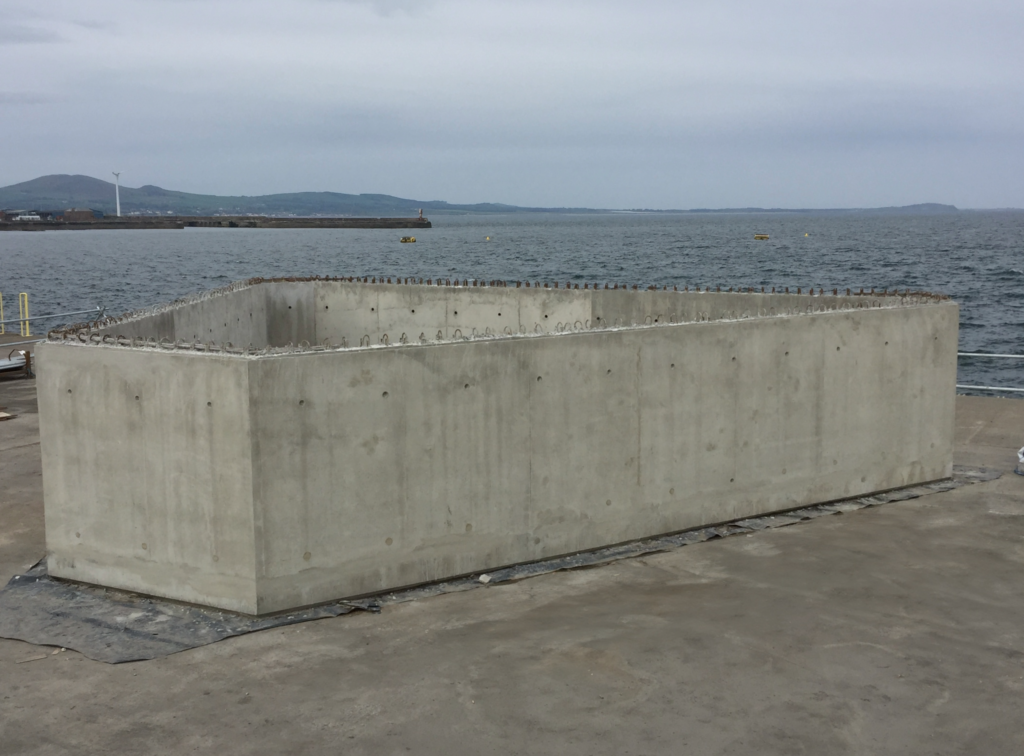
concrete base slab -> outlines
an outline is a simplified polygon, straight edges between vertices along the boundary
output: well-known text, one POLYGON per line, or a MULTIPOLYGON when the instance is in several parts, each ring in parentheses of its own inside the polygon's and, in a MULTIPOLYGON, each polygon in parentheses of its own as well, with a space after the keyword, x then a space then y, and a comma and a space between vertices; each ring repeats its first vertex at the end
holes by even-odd
POLYGON ((51 578, 42 561, 24 574, 15 576, 0 593, 0 637, 73 649, 94 660, 112 663, 151 660, 244 634, 329 617, 336 617, 358 610, 379 612, 382 605, 402 603, 491 585, 495 586, 560 571, 594 567, 625 559, 678 549, 687 545, 807 522, 815 519, 949 491, 973 483, 998 479, 1002 473, 991 469, 956 466, 953 478, 855 499, 807 507, 782 513, 647 539, 548 560, 502 568, 489 572, 352 601, 339 601, 263 618, 258 618, 51 578))

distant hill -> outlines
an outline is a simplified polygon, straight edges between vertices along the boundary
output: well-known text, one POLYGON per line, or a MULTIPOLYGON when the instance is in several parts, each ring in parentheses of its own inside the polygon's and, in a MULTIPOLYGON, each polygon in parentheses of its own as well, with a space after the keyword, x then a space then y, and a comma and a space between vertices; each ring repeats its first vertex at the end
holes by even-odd
MULTIPOLYGON (((382 194, 348 194, 332 192, 306 192, 251 196, 224 196, 195 194, 164 189, 153 184, 136 188, 122 186, 120 190, 122 213, 188 215, 249 214, 348 217, 412 217, 422 208, 425 215, 483 213, 543 212, 548 213, 596 213, 610 211, 584 208, 540 208, 488 203, 458 205, 442 201, 411 200, 382 194)), ((0 209, 60 211, 70 208, 88 208, 112 215, 115 211, 114 183, 82 175, 61 175, 48 175, 0 189, 0 209)), ((923 214, 959 212, 953 205, 927 203, 898 207, 818 210, 814 209, 747 208, 678 210, 633 210, 620 212, 655 213, 846 213, 923 214)))
MULTIPOLYGON (((347 194, 331 192, 307 192, 252 196, 224 196, 195 194, 163 189, 152 184, 136 188, 121 186, 120 191, 122 213, 190 215, 241 214, 251 213, 273 215, 379 217, 412 217, 422 208, 425 214, 541 212, 595 212, 580 208, 528 208, 492 203, 461 205, 438 201, 411 200, 382 194, 347 194)), ((0 189, 0 209, 63 210, 74 207, 89 208, 111 214, 115 213, 115 188, 113 183, 81 175, 49 175, 0 189)))
MULTIPOLYGON (((936 203, 922 203, 904 206, 869 208, 793 209, 781 208, 760 208, 754 207, 718 209, 694 209, 685 212, 698 213, 790 213, 813 214, 858 213, 898 214, 924 214, 955 213, 960 212, 956 206, 936 203)), ((678 212, 676 211, 659 211, 663 212, 678 212)))

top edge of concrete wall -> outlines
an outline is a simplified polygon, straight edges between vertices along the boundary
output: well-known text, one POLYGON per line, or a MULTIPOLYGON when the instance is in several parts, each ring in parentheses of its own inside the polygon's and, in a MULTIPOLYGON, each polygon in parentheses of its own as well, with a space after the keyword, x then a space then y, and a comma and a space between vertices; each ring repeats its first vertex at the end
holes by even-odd
MULTIPOLYGON (((949 299, 923 295, 877 297, 873 299, 866 296, 853 305, 845 296, 828 303, 828 297, 796 295, 802 306, 775 310, 761 309, 708 317, 706 312, 692 320, 669 318, 659 322, 597 325, 589 320, 554 324, 549 330, 499 332, 488 328, 463 331, 458 328, 448 329, 447 335, 439 331, 436 337, 397 335, 391 336, 387 333, 371 339, 368 335, 350 344, 343 337, 339 344, 330 339, 315 344, 306 340, 281 346, 243 347, 227 343, 160 339, 118 335, 114 330, 122 320, 96 328, 50 332, 49 343, 56 346, 126 348, 167 353, 182 352, 213 357, 256 359, 284 355, 419 347, 472 342, 518 339, 555 338, 605 332, 701 326, 706 324, 801 317, 815 317, 884 310, 957 305, 949 299)), ((713 297, 720 294, 735 297, 738 293, 700 292, 713 297)))
POLYGON ((70 335, 77 335, 84 331, 102 331, 118 324, 130 323, 164 313, 187 308, 206 301, 265 284, 329 282, 371 287, 399 286, 405 288, 450 289, 460 291, 479 289, 522 289, 524 293, 541 291, 550 293, 630 291, 640 295, 670 292, 680 294, 774 296, 798 297, 811 303, 830 299, 861 298, 885 301, 884 307, 916 306, 948 301, 948 296, 925 291, 911 289, 877 292, 873 289, 854 292, 848 288, 843 292, 834 288, 830 291, 819 288, 816 294, 813 287, 806 293, 800 288, 793 294, 786 286, 781 292, 772 287, 770 292, 761 287, 759 291, 751 287, 730 287, 726 292, 717 286, 714 292, 708 287, 683 288, 650 286, 644 287, 615 284, 585 284, 582 290, 577 283, 570 289, 570 284, 499 281, 485 281, 470 279, 426 279, 415 280, 396 278, 393 284, 391 278, 318 277, 251 278, 190 295, 168 302, 95 321, 69 324, 50 331, 51 340, 61 341, 70 335))

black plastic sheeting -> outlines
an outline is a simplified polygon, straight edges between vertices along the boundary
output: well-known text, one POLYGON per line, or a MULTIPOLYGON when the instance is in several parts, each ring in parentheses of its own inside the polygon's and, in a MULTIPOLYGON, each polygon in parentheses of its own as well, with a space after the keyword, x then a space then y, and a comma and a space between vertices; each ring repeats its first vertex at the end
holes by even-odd
POLYGON ((42 561, 23 575, 15 576, 0 593, 0 637, 26 641, 33 644, 71 648, 94 660, 115 663, 154 659, 228 638, 261 630, 346 614, 358 610, 379 612, 382 606, 490 585, 507 583, 548 573, 597 566, 625 558, 672 550, 690 544, 763 530, 958 488, 967 484, 996 479, 1002 474, 993 470, 955 466, 952 479, 834 503, 815 505, 787 512, 652 538, 557 558, 503 568, 484 573, 383 594, 369 599, 333 602, 301 610, 258 618, 50 578, 42 561))

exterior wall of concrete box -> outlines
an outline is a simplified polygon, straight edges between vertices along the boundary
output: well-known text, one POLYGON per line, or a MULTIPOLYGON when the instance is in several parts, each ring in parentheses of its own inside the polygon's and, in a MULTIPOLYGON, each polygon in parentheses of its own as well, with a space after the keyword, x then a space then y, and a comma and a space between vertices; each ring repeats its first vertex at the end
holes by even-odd
POLYGON ((49 569, 57 576, 257 614, 400 587, 699 526, 939 479, 951 474, 958 308, 949 300, 922 294, 855 296, 415 285, 316 280, 250 282, 114 321, 57 332, 37 351, 49 569))

